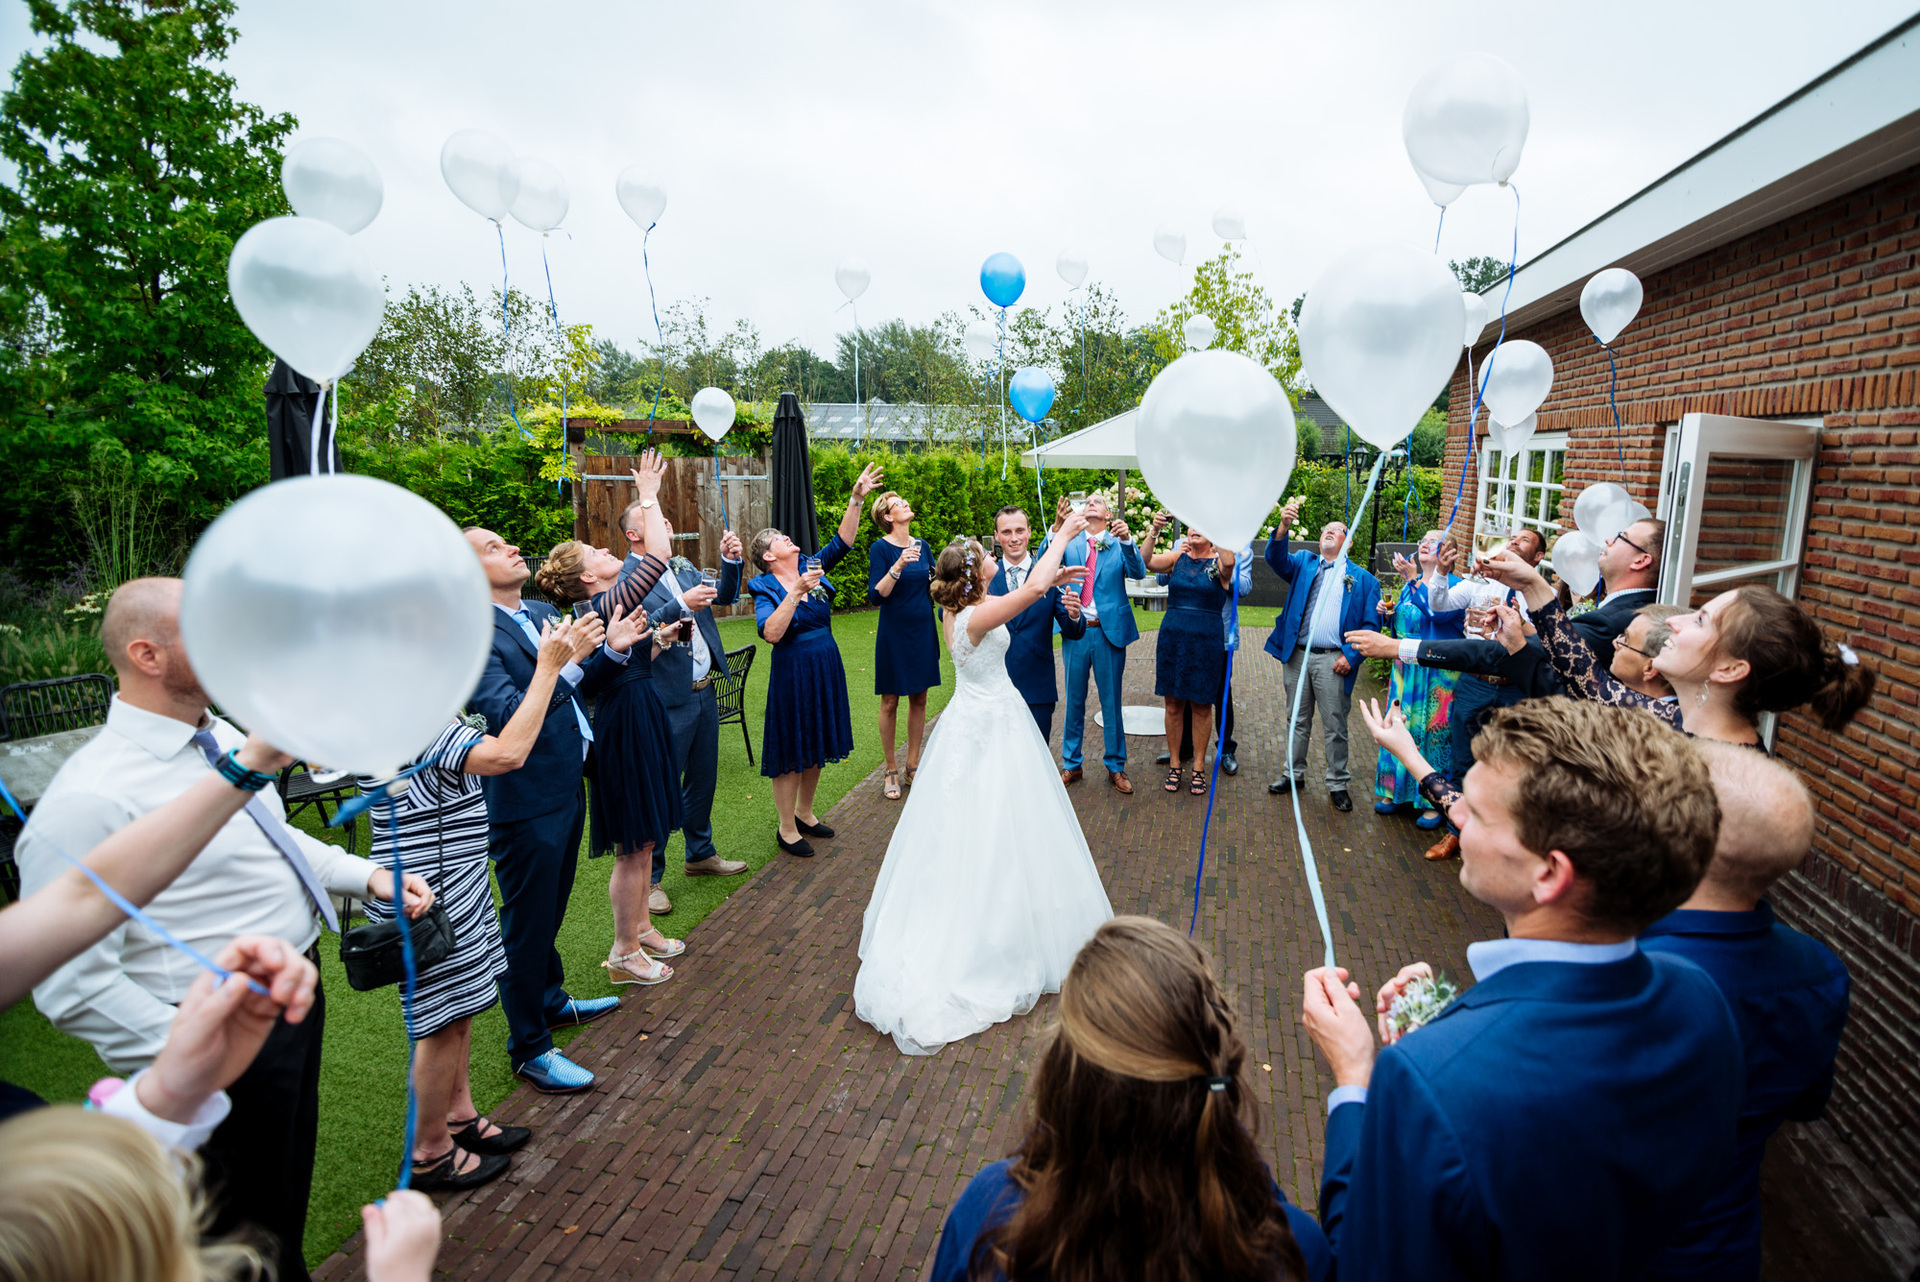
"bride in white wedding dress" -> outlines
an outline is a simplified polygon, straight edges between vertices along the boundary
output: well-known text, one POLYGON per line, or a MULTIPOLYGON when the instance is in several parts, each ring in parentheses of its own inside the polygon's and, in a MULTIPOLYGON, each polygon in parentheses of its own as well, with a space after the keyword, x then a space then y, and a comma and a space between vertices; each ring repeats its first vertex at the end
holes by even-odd
POLYGON ((1009 619, 1082 572, 1060 568, 1061 553, 1084 523, 1074 513, 1021 586, 1003 597, 986 594, 996 568, 978 541, 955 542, 936 561, 932 593, 946 610, 947 645, 955 660, 956 691, 937 720, 866 909, 854 995, 857 1016, 893 1039, 902 1053, 925 1055, 1031 1009, 1042 993, 1057 992, 1079 948, 1113 912, 1048 746, 1005 669, 1009 619))

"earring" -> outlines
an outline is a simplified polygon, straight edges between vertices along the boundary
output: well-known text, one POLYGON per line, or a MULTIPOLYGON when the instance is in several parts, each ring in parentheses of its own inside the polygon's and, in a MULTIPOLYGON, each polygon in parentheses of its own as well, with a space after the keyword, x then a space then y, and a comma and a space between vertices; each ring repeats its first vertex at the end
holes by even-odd
POLYGON ((1703 709, 1707 704, 1710 692, 1710 683, 1703 683, 1697 696, 1695 701, 1696 709, 1703 709))

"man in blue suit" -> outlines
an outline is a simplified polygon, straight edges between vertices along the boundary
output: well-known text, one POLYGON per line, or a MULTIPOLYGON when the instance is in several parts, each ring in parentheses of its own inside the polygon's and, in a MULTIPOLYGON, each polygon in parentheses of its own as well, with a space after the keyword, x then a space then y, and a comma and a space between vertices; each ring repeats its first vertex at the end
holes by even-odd
MULTIPOLYGON (((1010 643, 1005 662, 1010 677, 1028 705, 1043 739, 1049 738, 1058 695, 1054 672, 1053 637, 1056 623, 1063 638, 1069 642, 1081 640, 1086 631, 1077 594, 1055 591, 1047 594, 1009 622, 1010 643)), ((1005 595, 1022 585, 1041 549, 1030 548, 1031 529, 1028 516, 1019 506, 1007 506, 996 514, 994 539, 1001 552, 1000 567, 989 587, 989 595, 1005 595)))
MULTIPOLYGON (((1402 1279, 1614 1279, 1639 1277, 1722 1182, 1733 1153, 1742 1082, 1741 1046, 1732 1015, 1709 975, 1687 961, 1641 949, 1634 937, 1691 895, 1712 856, 1720 814, 1708 769, 1687 739, 1637 710, 1549 697, 1498 711, 1485 725, 1463 799, 1451 808, 1461 828, 1463 888, 1504 917, 1508 938, 1469 945, 1468 960, 1478 981, 1424 1024, 1403 1032, 1381 1019, 1390 1044, 1380 1051, 1344 968, 1306 974, 1302 1022, 1334 1070, 1319 1208, 1344 1282, 1402 1279)), ((1382 987, 1374 1004, 1382 1016, 1428 966, 1416 962, 1382 987)), ((1418 758, 1403 721, 1389 717, 1375 735, 1397 756, 1418 758)))
MULTIPOLYGON (((697 569, 680 557, 673 557, 666 572, 641 604, 654 626, 671 625, 691 614, 696 624, 688 644, 668 647, 653 662, 654 689, 668 715, 675 775, 681 779, 685 870, 688 876, 734 876, 748 871, 747 862, 722 858, 713 843, 711 817, 716 785, 719 717, 713 680, 730 674, 723 646, 710 606, 731 606, 738 597, 743 559, 739 538, 729 529, 722 538, 722 562, 718 589, 705 586, 697 569)), ((633 573, 646 549, 639 499, 622 514, 622 528, 631 550, 621 574, 633 573)), ((651 913, 671 913, 673 904, 661 884, 665 865, 665 850, 658 844, 653 850, 649 904, 651 913)), ((662 517, 670 541, 673 529, 662 517)))
MULTIPOLYGON (((1085 630, 1080 638, 1062 644, 1066 683, 1062 783, 1069 784, 1082 780, 1082 742, 1085 725, 1087 679, 1090 672, 1097 688, 1104 726, 1104 765, 1111 785, 1125 795, 1134 789, 1125 773, 1126 753, 1122 691, 1126 649, 1139 635, 1126 589, 1127 578, 1145 578, 1146 570, 1123 519, 1111 518, 1105 498, 1095 495, 1085 505, 1086 531, 1074 537, 1063 554, 1062 565, 1086 567, 1087 573, 1080 586, 1080 607, 1085 630)), ((1067 510, 1063 499, 1058 516, 1063 521, 1067 510)))
POLYGON ((1348 727, 1352 691, 1362 656, 1343 639, 1350 630, 1379 631, 1380 584, 1372 574, 1339 556, 1348 530, 1343 522, 1329 521, 1321 531, 1317 550, 1290 551, 1288 533, 1298 516, 1297 500, 1284 506, 1280 524, 1264 550, 1268 566, 1290 585, 1287 601, 1266 644, 1265 651, 1286 665, 1286 715, 1292 719, 1296 688, 1305 681, 1298 722, 1293 725, 1289 768, 1267 788, 1271 794, 1281 794, 1300 786, 1306 774, 1309 730, 1315 711, 1319 708, 1326 762, 1325 780, 1335 809, 1351 812, 1348 727))
POLYGON ((1746 747, 1697 739, 1695 747, 1708 763, 1723 816, 1712 862, 1692 898, 1641 932, 1641 948, 1687 959, 1711 975, 1732 1009, 1745 1056, 1745 1088, 1740 1109, 1736 1151, 1712 1196, 1655 1262, 1646 1277, 1664 1279, 1759 1279, 1762 1264, 1760 1170, 1768 1140, 1784 1120, 1812 1121, 1821 1115, 1833 1088, 1835 1059, 1849 1008, 1850 980, 1845 965, 1825 945, 1777 921, 1764 894, 1783 876, 1801 864, 1812 844, 1815 807, 1794 771, 1746 747))
MULTIPOLYGON (((573 999, 565 991, 563 963, 554 944, 572 888, 586 810, 582 768, 591 743, 589 723, 578 696, 598 689, 627 658, 602 646, 602 626, 595 617, 579 622, 575 660, 563 669, 534 747, 521 769, 483 779, 489 823, 489 852, 502 893, 501 930, 509 971, 499 986, 510 1029, 509 1054, 513 1072, 547 1094, 589 1089, 595 1076, 554 1049, 550 1030, 599 1018, 618 1007, 618 998, 573 999)), ((464 531, 487 575, 494 606, 492 649, 469 707, 487 718, 490 733, 500 734, 524 697, 535 667, 541 626, 560 620, 552 605, 520 600, 530 570, 517 549, 489 530, 473 527, 464 531)))

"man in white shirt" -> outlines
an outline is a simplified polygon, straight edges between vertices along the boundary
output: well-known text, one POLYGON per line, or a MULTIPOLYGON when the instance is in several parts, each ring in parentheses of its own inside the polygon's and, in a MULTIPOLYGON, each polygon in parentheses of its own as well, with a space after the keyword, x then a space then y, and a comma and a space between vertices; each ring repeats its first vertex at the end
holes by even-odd
MULTIPOLYGON (((186 791, 213 770, 212 761, 243 744, 245 736, 207 710, 208 699, 192 669, 178 631, 179 579, 132 580, 115 591, 102 621, 102 639, 121 684, 101 734, 66 762, 34 811, 15 849, 25 895, 51 882, 70 866, 60 853, 79 859, 115 830, 186 791)), ((319 933, 316 912, 333 924, 332 893, 391 900, 392 872, 288 827, 278 796, 268 789, 228 822, 180 876, 146 909, 154 920, 206 955, 217 954, 239 935, 276 936, 313 958, 319 933)), ((211 1186, 226 1190, 213 1230, 216 1236, 244 1223, 259 1225, 280 1240, 279 1278, 306 1278, 301 1251, 317 1130, 318 1078, 324 1020, 324 994, 316 990, 312 1013, 296 1025, 281 1020, 248 1070, 229 1089, 233 1109, 206 1146, 211 1186)), ((145 1068, 161 1050, 180 1003, 200 968, 141 927, 129 921, 35 987, 35 1003, 60 1029, 90 1042, 109 1066, 123 1073, 145 1068)), ((407 874, 407 910, 424 911, 433 897, 424 879, 407 874)))

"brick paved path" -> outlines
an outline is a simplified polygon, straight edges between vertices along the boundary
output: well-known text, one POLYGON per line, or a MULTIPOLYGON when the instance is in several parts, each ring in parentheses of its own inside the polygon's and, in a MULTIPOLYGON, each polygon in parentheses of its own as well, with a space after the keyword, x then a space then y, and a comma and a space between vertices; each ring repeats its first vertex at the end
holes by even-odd
MULTIPOLYGON (((897 810, 880 796, 877 771, 830 813, 839 835, 813 859, 772 862, 693 931, 672 983, 627 998, 626 1008, 573 1040, 567 1053, 602 1076, 593 1092, 564 1098, 518 1090, 493 1116, 537 1131, 507 1178, 444 1206, 448 1235, 439 1263, 454 1278, 915 1278, 930 1260, 948 1205, 978 1168, 1010 1152, 1022 1131, 1022 1090, 1054 1001, 931 1058, 907 1058, 851 1014, 860 922, 897 810)), ((1248 627, 1236 682, 1240 776, 1221 779, 1196 932, 1216 957, 1258 1060, 1265 1065, 1262 1146, 1290 1197, 1313 1206, 1328 1080, 1298 1022, 1300 974, 1322 954, 1296 848, 1290 804, 1264 791, 1281 763, 1281 667, 1258 649, 1265 634, 1248 627)), ((1327 804, 1317 746, 1304 799, 1342 961, 1369 988, 1415 957, 1464 977, 1466 941, 1500 935, 1498 918, 1459 889, 1456 862, 1432 866, 1419 857, 1430 835, 1369 812, 1374 750, 1355 715, 1356 813, 1341 815, 1327 804)), ((1187 923, 1204 799, 1160 791, 1159 740, 1129 739, 1135 795, 1126 799, 1092 776, 1071 793, 1116 911, 1187 923)), ((1127 701, 1152 704, 1153 633, 1130 648, 1127 701)), ((322 1279, 360 1278, 358 1235, 317 1272, 322 1279)))

